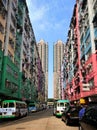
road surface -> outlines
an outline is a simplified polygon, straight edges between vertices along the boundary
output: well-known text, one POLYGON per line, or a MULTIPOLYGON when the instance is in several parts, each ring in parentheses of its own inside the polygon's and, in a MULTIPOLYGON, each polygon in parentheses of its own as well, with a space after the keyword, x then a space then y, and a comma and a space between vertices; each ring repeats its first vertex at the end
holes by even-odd
POLYGON ((60 120, 62 119, 60 118, 55 118, 57 117, 53 116, 53 112, 52 109, 46 109, 48 110, 44 110, 39 112, 29 114, 27 117, 19 118, 21 119, 9 120, 5 120, 1 122, 0 123, 0 130, 78 130, 78 127, 76 126, 66 126, 64 122, 60 120))

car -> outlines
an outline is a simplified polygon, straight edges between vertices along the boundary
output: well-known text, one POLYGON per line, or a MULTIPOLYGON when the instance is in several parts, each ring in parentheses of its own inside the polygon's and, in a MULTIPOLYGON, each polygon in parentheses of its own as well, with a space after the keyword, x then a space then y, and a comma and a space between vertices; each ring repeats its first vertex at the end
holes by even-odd
POLYGON ((97 105, 95 106, 89 106, 86 110, 83 117, 80 119, 79 120, 79 130, 97 130, 97 105))
POLYGON ((64 120, 67 126, 68 125, 75 123, 73 124, 78 123, 79 123, 79 112, 81 108, 80 106, 70 106, 67 111, 64 111, 61 118, 63 122, 64 120))

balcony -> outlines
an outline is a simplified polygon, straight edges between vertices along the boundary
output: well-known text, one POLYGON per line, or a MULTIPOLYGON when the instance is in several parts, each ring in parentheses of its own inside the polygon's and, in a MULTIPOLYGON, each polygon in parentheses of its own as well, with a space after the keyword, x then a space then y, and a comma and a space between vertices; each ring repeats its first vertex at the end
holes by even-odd
POLYGON ((13 95, 13 93, 17 93, 18 87, 16 84, 11 82, 10 80, 6 79, 5 83, 6 89, 8 89, 13 95))
POLYGON ((94 10, 97 10, 97 0, 94 0, 93 3, 94 8, 93 6, 94 10))
POLYGON ((17 29, 18 33, 22 33, 23 29, 22 31, 23 28, 22 27, 22 20, 19 20, 22 18, 20 18, 17 23, 17 29))
POLYGON ((1 40, 0 41, 0 50, 2 50, 2 44, 3 44, 1 40))
POLYGON ((93 21, 92 21, 95 28, 97 27, 97 11, 94 16, 93 21))
POLYGON ((20 1, 18 4, 18 11, 21 15, 23 12, 23 5, 20 1))
POLYGON ((4 7, 7 11, 7 6, 8 0, 1 0, 1 3, 0 4, 3 6, 0 6, 0 7, 4 7))
POLYGON ((0 30, 1 34, 4 34, 4 27, 0 21, 0 30))
POLYGON ((82 9, 84 10, 85 9, 87 4, 87 0, 83 0, 82 3, 82 9))
POLYGON ((15 37, 16 33, 15 32, 15 28, 13 28, 10 24, 10 31, 12 36, 15 37))
POLYGON ((14 49, 14 43, 13 39, 10 39, 9 37, 9 43, 12 49, 14 49))
POLYGON ((7 2, 3 2, 6 0, 0 0, 0 14, 1 14, 3 19, 5 19, 7 15, 7 2))

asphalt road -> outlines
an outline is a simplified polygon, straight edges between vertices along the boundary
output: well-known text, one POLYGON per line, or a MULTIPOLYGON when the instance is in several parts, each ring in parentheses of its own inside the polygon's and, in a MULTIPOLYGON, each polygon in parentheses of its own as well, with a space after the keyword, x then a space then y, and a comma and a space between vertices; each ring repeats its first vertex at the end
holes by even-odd
POLYGON ((53 112, 52 109, 46 109, 48 110, 44 110, 39 112, 29 114, 27 117, 19 118, 21 119, 9 120, 5 120, 0 122, 0 130, 78 130, 78 127, 76 126, 66 126, 64 122, 60 120, 62 119, 60 118, 55 118, 57 117, 53 116, 53 112))

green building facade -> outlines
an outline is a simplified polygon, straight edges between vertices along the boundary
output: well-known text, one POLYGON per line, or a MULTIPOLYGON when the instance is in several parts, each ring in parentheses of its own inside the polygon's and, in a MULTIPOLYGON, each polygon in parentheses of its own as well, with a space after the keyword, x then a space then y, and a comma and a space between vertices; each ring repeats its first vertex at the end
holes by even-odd
MULTIPOLYGON (((38 53, 37 49, 35 49, 36 47, 36 40, 35 38, 33 29, 30 21, 28 9, 25 0, 17 0, 19 1, 7 0, 8 1, 1 0, 0 3, 1 12, 0 13, 0 26, 2 25, 4 30, 3 34, 0 36, 0 99, 1 101, 5 99, 13 99, 29 101, 38 101, 38 90, 39 85, 38 82, 38 78, 35 78, 37 75, 38 69, 42 69, 42 67, 38 68, 37 61, 36 63, 37 58, 38 60, 40 59, 38 53), (5 18, 3 18, 2 12, 5 12, 5 18), (1 21, 5 21, 5 25, 4 22, 1 21), (3 37, 3 42, 2 40, 3 37)), ((1 29, 0 32, 2 31, 1 29)), ((40 92, 41 94, 41 89, 40 92)))

